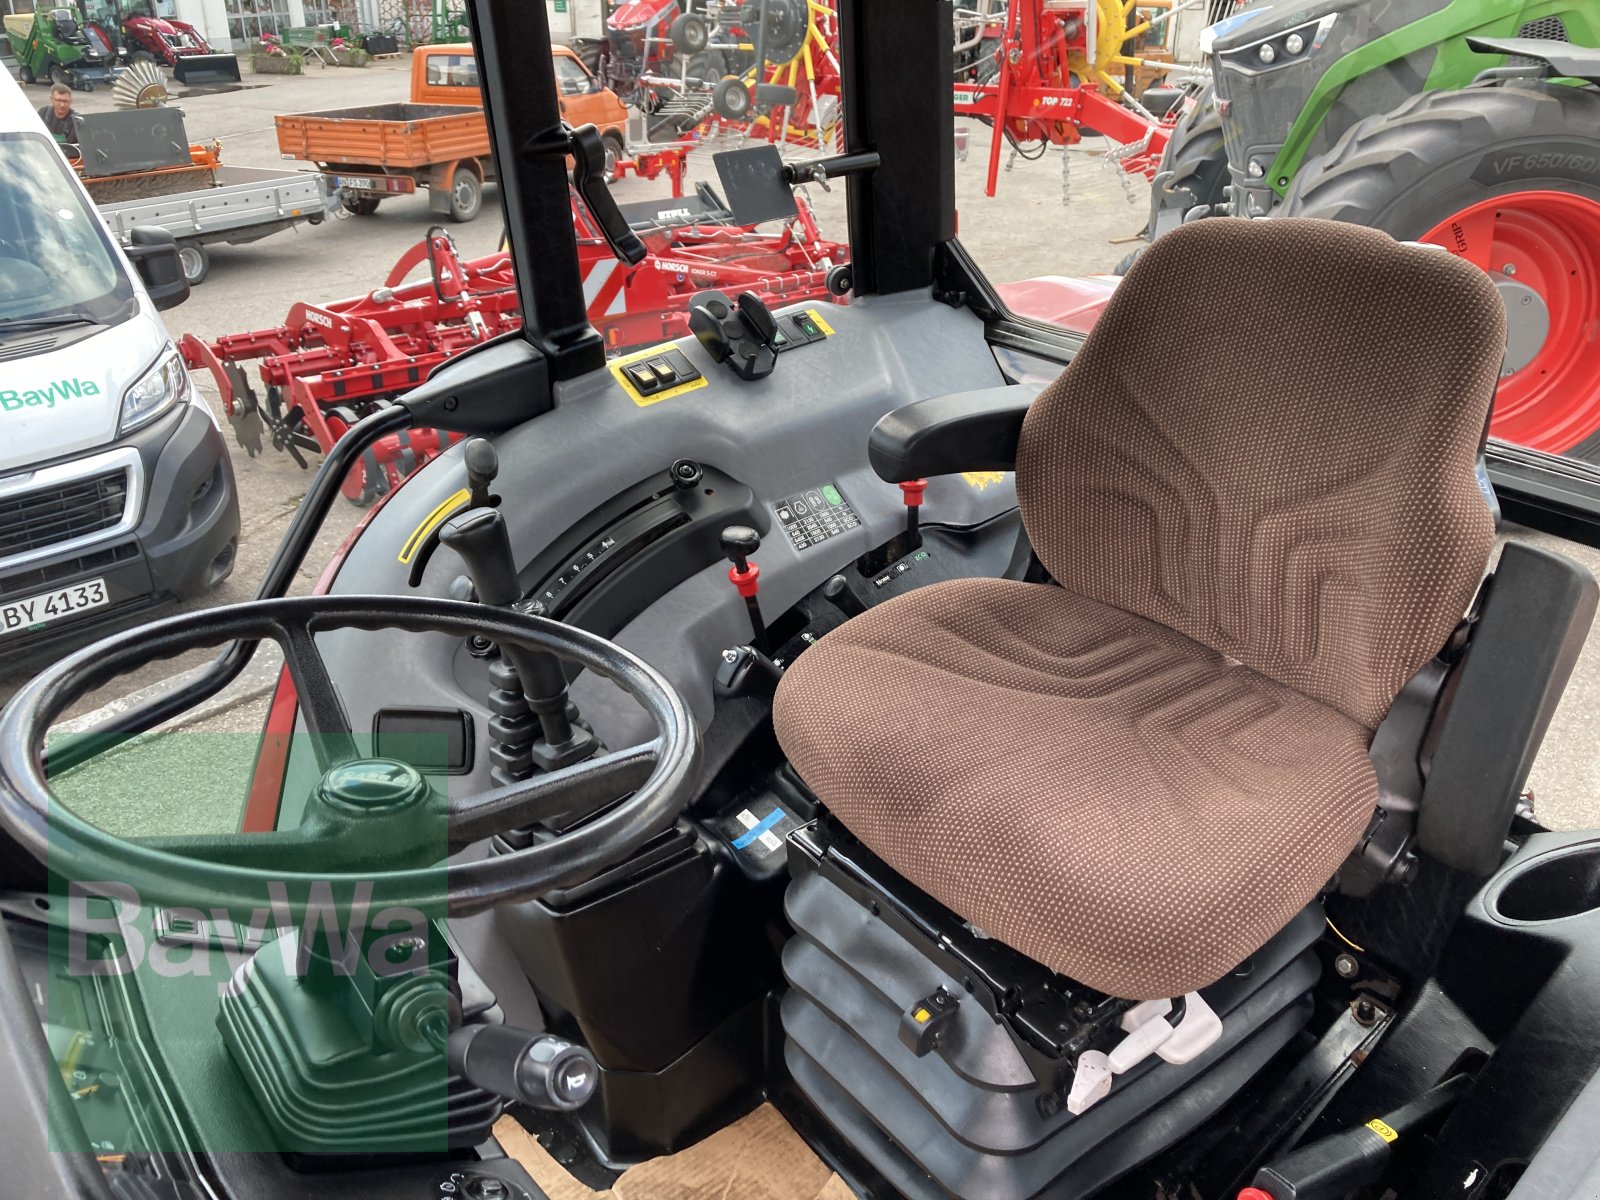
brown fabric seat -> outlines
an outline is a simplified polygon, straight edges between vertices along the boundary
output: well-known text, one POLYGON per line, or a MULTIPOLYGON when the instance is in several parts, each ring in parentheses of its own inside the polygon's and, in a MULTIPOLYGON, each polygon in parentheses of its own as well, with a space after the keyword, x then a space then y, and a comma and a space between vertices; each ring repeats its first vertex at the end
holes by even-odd
POLYGON ((1489 280, 1466 262, 1367 230, 1328 222, 1208 220, 1183 227, 1156 242, 1127 276, 1074 362, 1031 408, 1019 445, 1016 482, 1025 526, 1055 585, 974 579, 925 587, 873 609, 820 640, 792 665, 777 693, 774 722, 787 755, 825 804, 888 864, 990 935, 1090 986, 1131 999, 1171 996, 1214 982, 1260 946, 1318 892, 1359 839, 1378 797, 1367 746, 1400 686, 1445 644, 1477 588, 1493 539, 1492 519, 1473 473, 1505 339, 1502 306, 1489 280))

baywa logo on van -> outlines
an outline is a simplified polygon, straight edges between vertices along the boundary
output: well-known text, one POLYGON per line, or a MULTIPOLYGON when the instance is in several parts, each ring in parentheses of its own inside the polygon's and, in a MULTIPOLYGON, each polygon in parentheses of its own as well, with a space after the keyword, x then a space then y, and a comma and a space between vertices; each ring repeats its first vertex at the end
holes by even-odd
POLYGON ((57 380, 41 390, 0 389, 0 412, 15 412, 30 408, 54 408, 58 402, 76 398, 98 396, 101 390, 98 384, 91 380, 74 378, 57 380))

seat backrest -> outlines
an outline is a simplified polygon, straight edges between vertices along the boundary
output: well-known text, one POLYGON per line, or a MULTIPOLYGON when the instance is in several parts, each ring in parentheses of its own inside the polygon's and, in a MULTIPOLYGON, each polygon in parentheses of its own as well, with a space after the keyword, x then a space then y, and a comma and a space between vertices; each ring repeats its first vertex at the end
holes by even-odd
POLYGON ((1155 620, 1374 728, 1406 680, 1439 651, 1473 600, 1492 548, 1493 519, 1474 472, 1506 340, 1503 307, 1489 278, 1464 260, 1363 228, 1329 221, 1208 219, 1183 226, 1155 241, 1128 273, 1070 367, 1035 402, 1022 428, 1016 486, 1025 525, 1042 565, 1067 589, 1155 620))

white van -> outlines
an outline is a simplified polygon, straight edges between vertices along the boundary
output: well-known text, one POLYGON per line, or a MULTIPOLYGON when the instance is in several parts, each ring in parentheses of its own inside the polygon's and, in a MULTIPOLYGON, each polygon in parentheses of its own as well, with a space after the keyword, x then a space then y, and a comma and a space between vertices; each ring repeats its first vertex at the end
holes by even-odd
POLYGON ((0 73, 0 655, 137 610, 201 593, 229 574, 240 526, 237 492, 224 440, 208 408, 200 401, 157 310, 182 302, 189 291, 170 233, 136 229, 126 255, 110 237, 84 189, 18 84, 0 73))

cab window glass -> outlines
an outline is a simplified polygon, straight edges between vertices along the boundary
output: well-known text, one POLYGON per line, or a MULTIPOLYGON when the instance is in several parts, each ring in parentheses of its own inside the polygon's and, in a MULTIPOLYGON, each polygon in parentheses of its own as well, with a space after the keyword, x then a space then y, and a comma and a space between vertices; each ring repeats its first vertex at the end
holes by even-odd
MULTIPOLYGON (((1544 38, 1557 54, 1568 44, 1600 47, 1600 19, 1591 7, 1569 0, 1521 13, 1501 5, 1477 29, 1429 24, 1439 6, 1402 4, 1341 10, 1215 0, 1200 4, 1134 0, 1127 4, 1063 3, 958 7, 956 21, 955 135, 965 154, 957 169, 961 238, 1013 313, 1084 333, 1093 327, 1119 277, 1147 244, 1188 221, 1219 217, 1334 219, 1378 228, 1399 239, 1430 243, 1469 261, 1490 276, 1506 309, 1509 339, 1490 434, 1504 443, 1600 467, 1600 344, 1592 332, 1600 294, 1600 87, 1565 84, 1537 56, 1483 53, 1468 42, 1473 36, 1544 38), (1396 59, 1382 47, 1403 42, 1420 48, 1396 59)), ((1200 322, 1226 312, 1227 296, 1218 296, 1215 314, 1195 313, 1200 322)))
POLYGON ((593 85, 591 78, 578 62, 562 55, 556 55, 554 61, 558 90, 564 96, 573 96, 587 94, 593 85))
POLYGON ((475 58, 465 55, 433 55, 428 58, 426 68, 426 83, 430 86, 477 88, 479 84, 478 68, 475 58))

